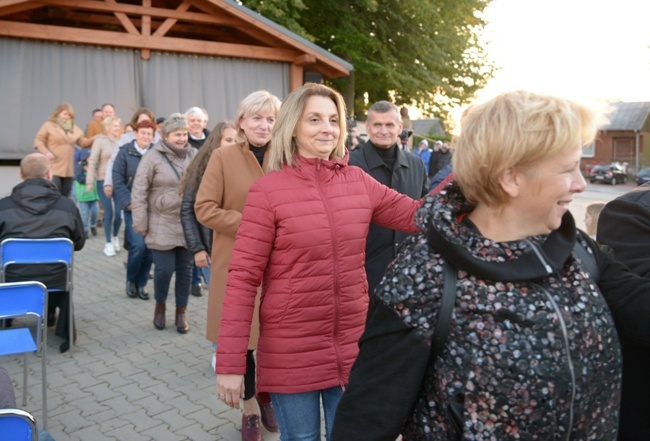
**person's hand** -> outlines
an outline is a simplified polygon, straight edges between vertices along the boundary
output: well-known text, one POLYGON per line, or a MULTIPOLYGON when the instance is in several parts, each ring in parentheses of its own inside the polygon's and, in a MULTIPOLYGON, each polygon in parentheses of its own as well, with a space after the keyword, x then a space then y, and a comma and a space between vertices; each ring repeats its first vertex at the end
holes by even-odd
POLYGON ((56 157, 52 152, 46 152, 44 156, 50 161, 51 161, 57 158, 56 157))
POLYGON ((102 188, 104 188, 104 193, 107 198, 111 198, 113 194, 113 186, 109 185, 106 185, 102 188))
POLYGON ((132 206, 130 203, 126 208, 125 210, 128 211, 132 211, 132 206))
POLYGON ((194 257, 195 265, 200 268, 207 268, 210 266, 211 262, 210 256, 208 254, 205 250, 202 250, 194 254, 194 257))
POLYGON ((94 183, 87 183, 86 186, 86 190, 88 193, 92 193, 94 189, 94 183))
POLYGON ((217 376, 217 397, 232 408, 239 408, 240 404, 240 399, 244 398, 244 376, 235 374, 221 374, 217 376))

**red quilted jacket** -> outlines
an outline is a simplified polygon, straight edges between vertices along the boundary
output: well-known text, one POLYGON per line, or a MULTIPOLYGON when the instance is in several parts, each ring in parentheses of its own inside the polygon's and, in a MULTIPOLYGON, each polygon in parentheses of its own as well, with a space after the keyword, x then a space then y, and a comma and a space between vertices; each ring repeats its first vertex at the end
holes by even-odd
POLYGON ((247 366, 245 360, 257 288, 263 280, 260 310, 260 335, 257 353, 257 372, 258 390, 267 392, 296 393, 323 389, 347 384, 349 372, 358 352, 358 340, 364 328, 368 302, 367 282, 364 267, 365 242, 370 222, 413 233, 419 231, 414 222, 414 215, 421 203, 380 184, 359 168, 347 165, 347 157, 339 161, 299 158, 299 167, 285 167, 282 172, 271 172, 253 183, 247 198, 230 265, 218 342, 217 374, 244 374, 247 366))

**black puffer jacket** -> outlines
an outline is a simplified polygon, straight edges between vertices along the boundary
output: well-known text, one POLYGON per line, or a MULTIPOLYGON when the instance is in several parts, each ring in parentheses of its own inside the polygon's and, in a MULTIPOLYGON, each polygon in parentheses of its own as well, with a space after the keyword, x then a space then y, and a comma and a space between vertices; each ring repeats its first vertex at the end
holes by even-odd
POLYGON ((416 217, 419 226, 428 230, 429 238, 423 234, 408 239, 371 300, 366 330, 360 341, 360 353, 350 374, 350 383, 338 407, 332 440, 393 440, 402 432, 405 440, 612 440, 616 439, 620 393, 621 363, 619 344, 607 301, 622 333, 650 342, 650 283, 630 273, 624 266, 603 253, 582 233, 579 238, 595 252, 601 278, 597 287, 572 252, 577 232, 571 215, 567 213, 559 230, 528 240, 498 243, 481 236, 469 222, 458 220, 472 210, 453 181, 438 195, 429 195, 416 217), (447 345, 433 364, 430 359, 430 343, 439 308, 442 284, 442 264, 446 258, 458 271, 457 297, 447 345))
MULTIPOLYGON (((193 189, 188 184, 182 198, 180 217, 188 250, 193 254, 203 250, 207 251, 208 255, 211 255, 212 237, 212 230, 201 224, 197 219, 194 208, 198 188, 193 189)), ((193 182, 190 176, 189 182, 193 182)))
MULTIPOLYGON (((9 238, 67 238, 72 240, 75 250, 81 250, 85 243, 85 238, 83 225, 79 211, 72 200, 62 196, 54 185, 48 180, 35 178, 27 180, 14 187, 10 196, 0 200, 0 241, 9 238)), ((65 278, 66 270, 59 265, 44 265, 40 267, 32 265, 23 267, 14 266, 12 274, 7 274, 7 281, 36 280, 40 281, 50 288, 61 288, 65 286, 65 278)))

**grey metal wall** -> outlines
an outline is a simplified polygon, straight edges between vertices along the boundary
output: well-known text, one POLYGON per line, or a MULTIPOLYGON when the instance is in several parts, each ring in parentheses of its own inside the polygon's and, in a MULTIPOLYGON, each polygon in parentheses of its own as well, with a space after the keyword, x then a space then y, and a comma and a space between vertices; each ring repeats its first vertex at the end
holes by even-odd
POLYGON ((153 52, 149 60, 142 60, 138 51, 115 48, 64 44, 20 39, 0 38, 0 125, 2 132, 0 139, 0 159, 19 159, 33 151, 34 136, 56 106, 65 100, 74 106, 76 123, 84 130, 91 117, 92 110, 107 102, 115 105, 117 114, 126 124, 138 107, 148 107, 158 116, 167 116, 174 112, 183 112, 193 106, 201 106, 209 112, 209 129, 223 119, 233 119, 238 104, 245 96, 256 90, 265 89, 282 99, 289 93, 289 65, 285 63, 186 55, 173 53, 153 52))

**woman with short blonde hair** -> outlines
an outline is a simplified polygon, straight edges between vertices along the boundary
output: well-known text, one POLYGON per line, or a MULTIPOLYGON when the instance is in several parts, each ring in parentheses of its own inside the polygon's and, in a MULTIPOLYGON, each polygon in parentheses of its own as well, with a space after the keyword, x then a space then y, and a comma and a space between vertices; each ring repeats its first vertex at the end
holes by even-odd
MULTIPOLYGON (((195 214, 199 222, 213 231, 206 337, 213 343, 217 343, 227 276, 232 250, 250 185, 268 171, 269 149, 271 134, 280 106, 280 100, 266 90, 254 91, 242 100, 236 113, 236 143, 215 149, 210 158, 196 193, 195 214)), ((247 364, 243 397, 242 436, 246 439, 259 439, 261 435, 260 423, 270 431, 277 431, 278 427, 268 393, 256 394, 256 363, 253 353, 257 346, 259 329, 256 317, 251 329, 251 336, 245 356, 247 364)))
POLYGON ((454 155, 452 161, 455 178, 469 201, 496 207, 504 203, 507 197, 500 185, 498 180, 504 171, 513 168, 529 170, 542 160, 592 142, 595 136, 598 118, 592 109, 571 101, 525 91, 518 91, 501 95, 485 103, 472 106, 462 119, 463 134, 454 144, 456 151, 463 151, 462 155, 454 155))
POLYGON ((119 207, 112 195, 108 195, 104 190, 104 186, 109 160, 118 149, 121 130, 121 122, 120 118, 114 116, 105 118, 101 123, 102 134, 97 136, 93 144, 88 163, 88 173, 86 181, 86 192, 94 191, 95 184, 103 212, 103 225, 106 241, 103 252, 108 257, 114 256, 120 249, 118 234, 121 226, 121 217, 119 207))

